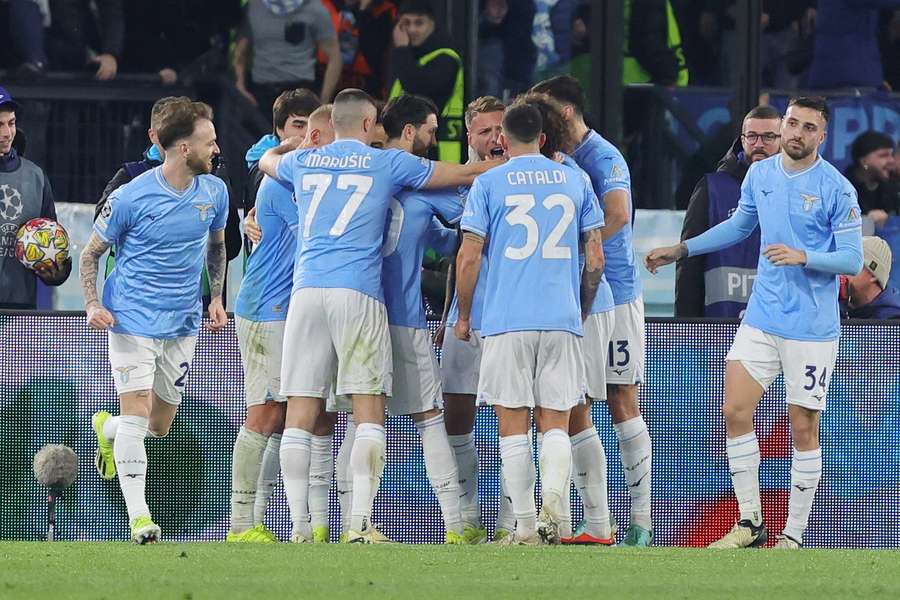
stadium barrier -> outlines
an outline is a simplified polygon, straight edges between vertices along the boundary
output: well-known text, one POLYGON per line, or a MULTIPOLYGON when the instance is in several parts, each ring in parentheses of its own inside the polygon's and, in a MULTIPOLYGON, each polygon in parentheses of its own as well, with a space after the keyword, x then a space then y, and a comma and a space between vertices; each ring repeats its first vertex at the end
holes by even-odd
MULTIPOLYGON (((45 494, 31 472, 32 456, 47 443, 69 444, 82 460, 78 480, 58 506, 58 540, 126 540, 126 514, 117 482, 101 481, 93 468, 95 441, 89 416, 98 409, 116 410, 115 392, 107 359, 106 334, 87 329, 83 313, 0 313, 0 539, 40 540, 45 532, 45 494)), ((646 384, 641 389, 642 405, 653 442, 653 508, 657 543, 664 545, 703 545, 724 533, 737 517, 725 455, 724 425, 720 413, 725 355, 737 326, 736 322, 648 319, 646 384)), ((900 326, 849 321, 845 326, 821 430, 825 468, 805 540, 810 547, 900 548, 900 326)), ((166 540, 222 541, 228 526, 231 448, 244 414, 243 379, 233 321, 221 333, 201 333, 181 409, 167 438, 147 440, 149 504, 166 540)), ((408 418, 389 418, 387 463, 373 518, 389 536, 404 542, 440 542, 444 537, 439 508, 426 478, 416 430, 408 418)), ((783 388, 780 378, 763 399, 756 421, 762 456, 761 477, 764 510, 770 530, 777 532, 784 525, 789 487, 790 443, 783 388)), ((499 459, 496 422, 490 410, 481 408, 475 435, 482 467, 480 486, 485 521, 491 529, 497 512, 499 459)), ((628 496, 621 470, 618 448, 608 415, 597 407, 594 417, 610 460, 610 506, 619 523, 627 522, 628 496)), ((283 540, 289 535, 288 509, 279 483, 266 520, 283 540)), ((338 530, 338 502, 331 490, 332 537, 338 530)), ((335 452, 343 434, 343 419, 335 435, 335 452)), ((574 519, 580 518, 580 505, 573 493, 574 519)))

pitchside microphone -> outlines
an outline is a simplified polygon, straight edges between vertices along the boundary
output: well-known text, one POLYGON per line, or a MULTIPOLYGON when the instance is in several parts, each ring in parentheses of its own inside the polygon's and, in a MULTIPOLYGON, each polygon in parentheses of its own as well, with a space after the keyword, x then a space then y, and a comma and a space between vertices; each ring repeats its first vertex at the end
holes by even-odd
POLYGON ((65 445, 51 444, 43 447, 35 456, 33 462, 33 469, 36 479, 43 485, 49 488, 49 494, 47 498, 48 508, 48 528, 47 541, 54 541, 56 531, 56 501, 61 497, 64 490, 73 484, 77 476, 79 465, 78 457, 72 449, 65 445))

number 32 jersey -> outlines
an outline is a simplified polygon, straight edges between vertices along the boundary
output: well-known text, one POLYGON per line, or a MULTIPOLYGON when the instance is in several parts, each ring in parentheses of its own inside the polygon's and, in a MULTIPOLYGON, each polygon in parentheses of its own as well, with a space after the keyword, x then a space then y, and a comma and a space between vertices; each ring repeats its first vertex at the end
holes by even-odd
POLYGON ((566 331, 583 336, 580 301, 579 242, 583 233, 605 225, 597 198, 583 173, 536 154, 513 157, 510 161, 479 176, 471 188, 460 227, 487 239, 489 270, 487 276, 481 332, 485 337, 515 331, 566 331))
POLYGON ((388 210, 392 197, 405 188, 419 189, 425 186, 431 177, 434 167, 432 162, 398 150, 384 150, 372 148, 355 139, 343 139, 318 149, 295 150, 284 155, 278 164, 277 179, 293 184, 297 201, 299 221, 299 240, 294 269, 293 291, 308 287, 353 289, 384 302, 381 277, 382 269, 382 247, 388 210))

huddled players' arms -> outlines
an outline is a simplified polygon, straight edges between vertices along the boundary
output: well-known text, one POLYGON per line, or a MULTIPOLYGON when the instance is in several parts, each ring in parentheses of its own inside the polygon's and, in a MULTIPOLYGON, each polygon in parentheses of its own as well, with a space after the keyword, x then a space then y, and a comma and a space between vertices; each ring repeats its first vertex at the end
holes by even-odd
POLYGON ((431 189, 470 185, 477 176, 496 166, 504 163, 506 159, 498 159, 473 162, 461 165, 452 163, 438 161, 434 162, 434 170, 430 179, 425 187, 431 189))
POLYGON ((580 292, 582 319, 586 319, 592 306, 601 281, 605 262, 603 251, 603 228, 588 231, 583 237, 583 250, 585 257, 585 267, 582 273, 580 292))
POLYGON ((457 337, 462 340, 469 340, 471 330, 470 323, 473 295, 480 271, 482 250, 484 243, 484 238, 474 233, 466 231, 463 235, 463 242, 457 257, 457 275, 456 288, 458 303, 458 317, 454 332, 457 337))
POLYGON ((284 140, 277 146, 266 151, 260 159, 258 166, 260 171, 273 178, 277 178, 277 168, 282 156, 298 148, 303 142, 302 138, 296 137, 291 137, 284 140))
POLYGON ((209 328, 213 330, 219 330, 227 324, 227 316, 223 307, 222 298, 227 260, 226 254, 225 233, 224 229, 210 232, 207 248, 207 254, 206 258, 210 292, 209 314, 211 321, 209 328))
POLYGON ((112 246, 100 238, 96 233, 92 233, 87 245, 82 251, 79 266, 80 280, 84 297, 88 323, 90 327, 98 329, 106 329, 114 324, 114 319, 109 311, 102 306, 98 298, 97 289, 97 281, 99 261, 100 257, 112 246))
POLYGON ((714 252, 735 244, 747 238, 753 231, 759 222, 757 216, 743 211, 739 208, 728 220, 722 222, 700 235, 676 245, 653 249, 645 258, 645 265, 650 272, 655 274, 658 268, 685 257, 714 252))
POLYGON ((614 189, 605 193, 603 197, 603 209, 605 225, 601 230, 603 239, 606 240, 610 238, 620 231, 630 220, 631 216, 629 210, 629 194, 626 190, 620 189, 614 189))
MULTIPOLYGON (((456 270, 455 261, 451 261, 448 270, 445 289, 445 296, 443 310, 440 324, 434 338, 434 342, 439 345, 443 343, 443 339, 451 306, 456 283, 456 270)), ((457 244, 456 254, 459 250, 459 241, 457 244)))
POLYGON ((262 231, 256 219, 256 207, 254 206, 246 215, 244 221, 244 232, 251 241, 252 243, 257 244, 260 242, 262 235, 262 231))

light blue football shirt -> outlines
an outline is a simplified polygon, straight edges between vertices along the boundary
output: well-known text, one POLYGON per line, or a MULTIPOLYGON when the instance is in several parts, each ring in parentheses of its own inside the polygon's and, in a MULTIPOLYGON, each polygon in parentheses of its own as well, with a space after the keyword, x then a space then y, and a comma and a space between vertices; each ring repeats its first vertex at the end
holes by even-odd
POLYGON ((144 173, 113 192, 94 225, 94 232, 105 241, 116 246, 116 264, 103 289, 103 304, 112 314, 116 322, 111 331, 156 339, 168 339, 198 334, 202 316, 201 274, 205 261, 209 231, 224 230, 228 212, 228 195, 225 183, 213 175, 195 176, 189 188, 179 193, 164 180, 161 166, 144 173))
MULTIPOLYGON (((601 207, 605 213, 604 195, 612 190, 621 189, 629 194, 628 213, 632 215, 632 206, 630 172, 628 166, 621 153, 614 145, 592 130, 572 153, 572 157, 589 176, 601 207)), ((629 215, 629 221, 614 235, 604 241, 605 267, 604 273, 612 290, 615 305, 627 304, 641 296, 641 284, 633 248, 633 228, 629 215)))
POLYGON ((263 232, 263 237, 255 246, 247 261, 241 287, 236 300, 235 314, 250 321, 282 321, 286 320, 292 285, 294 260, 297 245, 298 211, 290 185, 264 176, 257 192, 256 207, 256 220, 263 232))
MULTIPOLYGON (((737 210, 757 218, 759 222, 762 248, 778 243, 809 252, 833 252, 836 248, 836 235, 848 234, 858 238, 857 243, 861 249, 861 216, 855 189, 841 173, 821 157, 806 170, 795 173, 785 172, 780 154, 753 164, 744 180, 737 210)), ((799 266, 775 266, 761 253, 756 278, 743 322, 760 330, 789 339, 802 340, 832 340, 839 338, 838 278, 835 274, 799 266)))
POLYGON ((384 303, 382 287, 382 245, 390 200, 405 188, 419 189, 425 186, 433 174, 434 164, 430 161, 396 149, 383 150, 372 148, 355 139, 342 139, 320 148, 291 151, 282 157, 277 168, 277 179, 293 185, 298 207, 300 233, 294 270, 293 292, 304 287, 355 289, 384 303))
POLYGON ((429 234, 432 230, 434 217, 438 215, 451 225, 458 222, 463 212, 463 200, 459 190, 421 190, 401 193, 391 201, 383 251, 383 284, 389 325, 423 329, 427 327, 421 288, 421 269, 429 234))
MULTIPOLYGON (((600 283, 589 314, 595 314, 607 312, 615 308, 615 303, 611 287, 606 276, 606 269, 604 268, 600 283)), ((563 164, 564 164, 582 173, 588 183, 593 185, 589 177, 570 156, 563 154, 563 164)), ((602 217, 605 217, 603 210, 600 206, 598 201, 597 209, 602 217)), ((585 256, 580 257, 582 269, 584 266, 585 256)))
POLYGON ((489 268, 480 334, 488 336, 515 331, 566 331, 583 336, 580 301, 581 270, 579 263, 580 240, 583 233, 604 225, 592 188, 580 172, 538 154, 518 156, 478 177, 469 194, 461 224, 463 230, 475 233, 487 239, 489 268))

